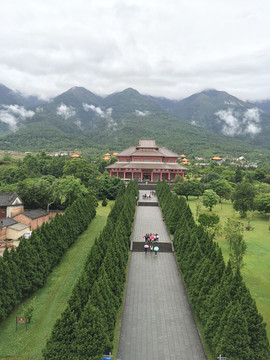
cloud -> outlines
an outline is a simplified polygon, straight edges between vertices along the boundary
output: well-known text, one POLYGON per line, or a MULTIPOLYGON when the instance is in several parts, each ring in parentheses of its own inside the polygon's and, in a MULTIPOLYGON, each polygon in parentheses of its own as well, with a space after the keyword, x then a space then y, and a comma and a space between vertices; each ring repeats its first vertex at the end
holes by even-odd
POLYGON ((99 117, 106 119, 109 128, 116 131, 117 124, 112 117, 112 114, 113 110, 111 107, 107 109, 103 110, 99 107, 97 107, 91 104, 91 105, 84 103, 83 102, 83 107, 86 112, 87 112, 90 110, 91 110, 96 113, 99 117))
POLYGON ((17 89, 23 93, 40 95, 44 98, 56 96, 74 86, 82 86, 98 94, 106 94, 122 90, 129 87, 135 88, 141 93, 178 99, 207 88, 215 88, 229 92, 242 99, 256 99, 269 97, 270 89, 269 75, 270 53, 269 39, 270 35, 269 18, 270 4, 268 0, 260 0, 260 7, 255 1, 229 0, 222 2, 192 0, 188 1, 171 0, 167 3, 161 0, 107 0, 103 1, 71 0, 46 1, 38 0, 14 0, 1 2, 0 41, 0 81, 12 89, 17 89), (19 27, 21 31, 9 31, 19 27))
POLYGON ((261 130, 260 124, 260 112, 258 108, 251 108, 243 112, 238 111, 228 108, 228 109, 219 111, 214 114, 218 117, 217 121, 222 123, 222 130, 221 130, 224 135, 231 136, 239 135, 244 134, 254 135, 258 134, 261 130))
POLYGON ((143 117, 148 115, 151 113, 149 111, 145 111, 135 110, 135 112, 136 116, 143 117))
POLYGON ((232 109, 228 109, 226 110, 221 110, 215 113, 215 115, 217 115, 219 119, 220 120, 224 122, 222 130, 223 135, 232 136, 239 134, 240 128, 239 121, 237 117, 234 114, 232 109))
MULTIPOLYGON (((94 111, 97 115, 103 118, 107 117, 106 116, 106 112, 105 112, 99 107, 93 106, 95 105, 91 105, 84 103, 83 102, 83 107, 86 112, 88 112, 90 110, 94 111)), ((110 107, 109 110, 111 109, 110 107)))
POLYGON ((259 126, 260 120, 260 110, 257 108, 250 108, 252 109, 248 109, 244 114, 243 119, 243 123, 246 124, 246 128, 244 132, 248 134, 256 135, 257 134, 261 131, 261 127, 259 126))
POLYGON ((17 125, 20 121, 25 119, 28 118, 32 118, 35 114, 35 112, 30 110, 26 110, 23 106, 15 105, 2 105, 1 109, 0 110, 0 121, 4 122, 10 126, 11 130, 15 130, 17 129, 17 125))
POLYGON ((66 104, 62 103, 57 107, 56 112, 56 113, 65 119, 67 119, 75 116, 76 115, 76 111, 75 111, 74 107, 65 105, 66 104))

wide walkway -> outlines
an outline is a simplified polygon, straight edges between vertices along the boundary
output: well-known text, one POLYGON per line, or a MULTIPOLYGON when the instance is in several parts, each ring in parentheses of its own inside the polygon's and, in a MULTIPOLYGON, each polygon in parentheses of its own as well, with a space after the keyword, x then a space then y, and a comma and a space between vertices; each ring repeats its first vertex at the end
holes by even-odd
MULTIPOLYGON (((117 359, 126 360, 206 360, 205 355, 194 319, 178 269, 173 253, 160 253, 156 256, 150 253, 146 255, 142 252, 133 252, 131 256, 124 309, 120 335, 117 359)), ((159 207, 145 206, 137 206, 134 229, 132 237, 134 241, 143 241, 142 237, 145 233, 152 232, 160 234, 160 241, 171 241, 163 220, 159 207)))

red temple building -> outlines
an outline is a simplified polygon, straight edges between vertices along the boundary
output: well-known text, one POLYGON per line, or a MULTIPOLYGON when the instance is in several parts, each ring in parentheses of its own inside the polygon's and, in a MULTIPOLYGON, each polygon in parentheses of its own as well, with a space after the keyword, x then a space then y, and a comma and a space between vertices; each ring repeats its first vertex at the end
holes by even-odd
POLYGON ((183 177, 186 170, 188 169, 178 164, 176 160, 180 157, 175 153, 163 147, 156 146, 155 140, 144 139, 139 141, 139 145, 130 147, 117 154, 118 161, 117 162, 106 167, 110 172, 110 177, 114 176, 125 179, 135 179, 139 181, 147 181, 156 182, 159 180, 165 180, 169 181, 174 179, 177 174, 183 177))

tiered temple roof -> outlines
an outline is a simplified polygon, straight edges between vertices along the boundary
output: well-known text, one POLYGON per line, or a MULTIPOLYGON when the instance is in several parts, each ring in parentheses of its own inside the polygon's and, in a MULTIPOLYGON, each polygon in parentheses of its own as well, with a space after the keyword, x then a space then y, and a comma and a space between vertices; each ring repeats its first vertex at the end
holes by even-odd
POLYGON ((159 179, 171 180, 178 174, 184 177, 184 172, 188 169, 177 163, 178 155, 164 147, 160 147, 156 145, 155 140, 149 139, 141 139, 138 145, 127 148, 117 154, 118 162, 105 167, 110 171, 110 175, 125 178, 149 179, 151 181, 159 179))

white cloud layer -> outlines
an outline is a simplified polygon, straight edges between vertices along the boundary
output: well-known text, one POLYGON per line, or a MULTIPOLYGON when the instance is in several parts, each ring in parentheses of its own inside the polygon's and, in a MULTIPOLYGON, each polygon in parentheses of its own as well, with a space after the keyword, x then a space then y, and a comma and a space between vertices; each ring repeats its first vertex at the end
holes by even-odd
POLYGON ((141 117, 143 117, 148 115, 151 113, 149 111, 145 111, 135 110, 135 115, 141 117))
POLYGON ((236 111, 231 108, 225 110, 221 110, 215 113, 217 117, 217 121, 222 123, 222 133, 228 136, 232 136, 244 134, 254 135, 258 134, 261 130, 260 124, 260 113, 258 108, 252 108, 247 110, 243 113, 236 111))
POLYGON ((65 105, 66 104, 62 103, 57 107, 56 111, 57 115, 58 115, 64 118, 65 119, 67 119, 75 116, 76 114, 74 107, 65 105))
POLYGON ((36 94, 43 97, 52 97, 74 86, 82 86, 97 94, 107 94, 132 87, 141 93, 178 99, 207 88, 213 88, 226 91, 242 99, 261 99, 270 97, 270 28, 269 24, 270 2, 266 0, 230 0, 224 1, 202 0, 147 0, 90 0, 23 0, 3 0, 1 4, 0 21, 0 83, 28 94, 36 94))
POLYGON ((116 123, 112 117, 112 114, 113 110, 111 107, 104 110, 103 110, 99 107, 97 107, 91 104, 91 105, 84 103, 83 102, 83 107, 86 112, 90 110, 91 110, 96 113, 99 117, 106 119, 108 127, 113 130, 116 130, 117 122, 116 123))
POLYGON ((18 123, 22 120, 33 117, 35 113, 36 112, 34 112, 30 110, 26 110, 23 106, 15 105, 2 105, 0 109, 0 121, 4 122, 4 123, 8 124, 11 130, 16 130, 17 126, 18 123))

